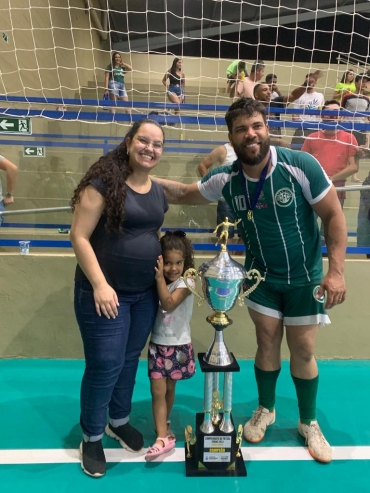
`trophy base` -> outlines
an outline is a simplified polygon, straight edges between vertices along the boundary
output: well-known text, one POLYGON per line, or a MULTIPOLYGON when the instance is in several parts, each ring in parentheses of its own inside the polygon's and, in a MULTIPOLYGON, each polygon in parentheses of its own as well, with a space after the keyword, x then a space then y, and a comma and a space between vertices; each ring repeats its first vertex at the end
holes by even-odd
POLYGON ((230 354, 232 361, 229 365, 224 366, 214 365, 206 361, 205 360, 206 353, 198 353, 198 361, 202 372, 204 373, 213 372, 211 373, 240 372, 240 367, 235 358, 233 353, 231 351, 230 354))
POLYGON ((215 430, 210 434, 204 434, 200 429, 204 417, 204 413, 196 413, 196 443, 190 446, 190 451, 191 457, 188 457, 187 445, 185 442, 185 455, 186 477, 206 477, 247 476, 247 472, 241 451, 238 452, 238 446, 236 443, 236 432, 226 433, 220 431, 218 425, 215 426, 215 430))

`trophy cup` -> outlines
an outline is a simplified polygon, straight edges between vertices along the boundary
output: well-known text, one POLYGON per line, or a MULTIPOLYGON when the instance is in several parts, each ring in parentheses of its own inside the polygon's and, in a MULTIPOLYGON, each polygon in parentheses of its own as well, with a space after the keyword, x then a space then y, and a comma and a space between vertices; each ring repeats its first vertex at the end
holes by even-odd
MULTIPOLYGON (((227 348, 223 338, 223 330, 233 323, 226 313, 233 307, 238 299, 241 307, 244 303, 244 296, 248 296, 264 279, 256 268, 247 272, 242 265, 232 259, 227 251, 228 227, 237 225, 240 220, 231 224, 226 217, 224 222, 217 226, 214 233, 222 226, 222 231, 216 244, 221 244, 220 253, 212 260, 201 265, 198 270, 194 269, 188 269, 183 276, 184 281, 192 293, 199 298, 198 307, 206 300, 214 312, 206 319, 215 329, 214 339, 207 352, 197 354, 201 370, 204 374, 204 413, 196 413, 196 434, 185 432, 186 444, 186 476, 246 476, 246 470, 241 451, 242 433, 242 424, 235 430, 231 413, 232 407, 232 373, 241 370, 232 353, 227 348), (201 281, 203 294, 201 295, 186 282, 189 276, 194 278, 199 277, 201 281), (243 284, 246 279, 256 281, 248 290, 243 291, 243 284), (220 377, 223 373, 223 397, 220 399, 220 377)), ((190 424, 187 429, 193 430, 190 424)))

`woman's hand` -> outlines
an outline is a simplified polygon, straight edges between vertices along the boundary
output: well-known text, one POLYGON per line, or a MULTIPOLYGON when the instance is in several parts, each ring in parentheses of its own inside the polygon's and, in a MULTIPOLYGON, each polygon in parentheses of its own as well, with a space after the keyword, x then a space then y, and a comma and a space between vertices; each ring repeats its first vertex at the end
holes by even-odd
POLYGON ((115 319, 118 314, 118 308, 119 304, 117 295, 113 288, 107 283, 94 289, 94 293, 95 307, 97 312, 99 316, 104 315, 109 319, 111 318, 115 319))
POLYGON ((156 271, 155 278, 157 281, 162 279, 164 278, 163 271, 163 259, 162 255, 160 255, 157 260, 157 267, 155 267, 155 273, 156 271))

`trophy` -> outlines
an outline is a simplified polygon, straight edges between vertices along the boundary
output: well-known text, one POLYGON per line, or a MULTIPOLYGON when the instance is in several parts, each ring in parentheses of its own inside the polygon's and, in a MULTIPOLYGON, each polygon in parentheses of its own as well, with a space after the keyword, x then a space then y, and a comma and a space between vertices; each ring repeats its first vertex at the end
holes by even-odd
POLYGON ((232 407, 232 373, 240 370, 238 363, 226 346, 223 336, 223 330, 233 323, 226 312, 232 309, 238 299, 240 305, 244 305, 244 298, 257 288, 258 284, 264 280, 258 270, 254 269, 247 272, 243 266, 231 258, 227 250, 228 226, 236 226, 240 220, 230 224, 226 216, 225 221, 216 227, 214 234, 222 226, 222 230, 216 244, 221 244, 220 253, 212 260, 201 265, 198 270, 194 269, 188 269, 183 276, 184 281, 192 293, 199 298, 198 307, 206 300, 214 312, 206 319, 215 329, 214 339, 207 352, 197 354, 201 370, 204 374, 204 413, 196 413, 196 431, 189 434, 190 424, 186 430, 186 476, 246 476, 246 470, 241 451, 242 433, 242 424, 235 430, 231 413, 232 407), (194 278, 200 277, 203 295, 199 294, 187 281, 190 276, 194 278), (253 285, 244 291, 243 286, 246 279, 255 281, 253 285), (220 377, 223 373, 223 395, 221 399, 220 391, 220 377))

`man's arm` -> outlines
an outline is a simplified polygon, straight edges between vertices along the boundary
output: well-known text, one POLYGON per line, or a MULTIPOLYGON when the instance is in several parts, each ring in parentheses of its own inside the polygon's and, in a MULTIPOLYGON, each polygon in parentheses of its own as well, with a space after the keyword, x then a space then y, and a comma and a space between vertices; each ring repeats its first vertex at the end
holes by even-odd
MULTIPOLYGON (((288 96, 284 96, 283 99, 284 103, 289 103, 294 101, 300 98, 306 91, 309 86, 309 82, 307 79, 302 85, 292 90, 290 94, 288 96)), ((321 70, 317 70, 311 77, 315 79, 316 80, 321 77, 322 77, 323 73, 321 70)))
POLYGON ((343 180, 359 171, 359 165, 358 161, 355 160, 354 156, 352 156, 348 158, 347 165, 344 169, 334 175, 330 177, 333 182, 339 180, 343 180))
POLYGON ((198 171, 201 177, 203 177, 209 172, 211 167, 214 165, 223 163, 226 157, 227 153, 225 146, 223 145, 217 147, 209 154, 204 158, 198 166, 198 171))
POLYGON ((197 183, 188 184, 184 184, 180 182, 173 181, 151 176, 151 180, 152 179, 162 186, 164 192, 167 199, 170 204, 202 205, 210 203, 212 201, 207 200, 199 191, 197 183))
POLYGON ((312 206, 313 210, 316 212, 323 222, 325 240, 328 251, 329 268, 321 283, 317 298, 320 298, 326 291, 326 301, 325 308, 330 308, 344 301, 346 294, 346 290, 344 276, 344 266, 347 241, 347 231, 345 218, 338 199, 334 186, 333 186, 322 200, 312 206))
POLYGON ((16 183, 18 172, 18 167, 13 163, 7 159, 3 157, 0 161, 0 169, 6 172, 6 192, 2 195, 4 195, 4 204, 6 205, 14 202, 13 193, 16 183), (11 195, 7 197, 7 194, 11 195))

